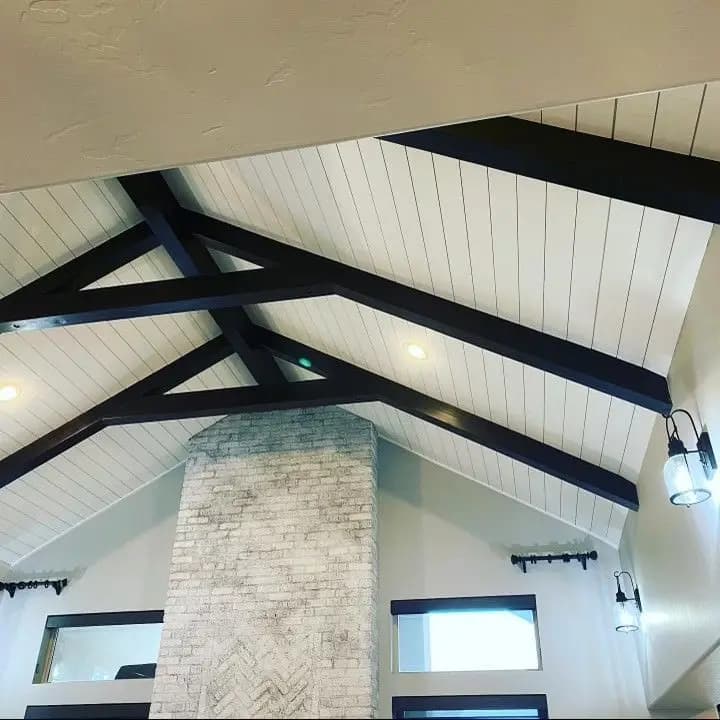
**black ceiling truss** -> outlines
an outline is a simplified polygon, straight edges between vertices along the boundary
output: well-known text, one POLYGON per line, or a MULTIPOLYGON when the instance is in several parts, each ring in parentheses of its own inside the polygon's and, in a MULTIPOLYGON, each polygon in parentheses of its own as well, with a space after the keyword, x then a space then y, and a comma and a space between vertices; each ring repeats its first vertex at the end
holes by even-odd
POLYGON ((197 310, 213 310, 253 304, 334 294, 337 290, 332 282, 309 275, 293 273, 283 270, 263 269, 220 274, 216 276, 198 276, 46 295, 0 304, 0 333, 39 329, 197 310))
POLYGON ((666 378, 646 369, 600 352, 465 306, 276 241, 197 213, 184 211, 187 226, 210 247, 263 266, 292 269, 296 276, 307 274, 308 279, 322 277, 331 279, 339 295, 441 333, 660 413, 668 412, 672 407, 666 378))
MULTIPOLYGON (((0 303, 0 333, 197 310, 231 313, 243 305, 336 294, 542 370, 661 413, 672 409, 666 378, 646 369, 588 348, 348 266, 197 214, 183 211, 179 219, 211 247, 264 266, 268 269, 223 273, 89 290, 77 290, 49 295, 17 294, 0 303)), ((243 336, 243 349, 250 348, 255 359, 262 351, 248 344, 253 324, 244 316, 242 330, 230 323, 234 332, 243 336)), ((280 380, 273 374, 261 384, 276 384, 280 380)), ((191 238, 188 243, 208 253, 195 239, 191 238)))
POLYGON ((8 484, 110 425, 106 418, 117 414, 119 408, 123 408, 131 402, 150 397, 158 397, 232 354, 234 350, 222 335, 197 348, 59 427, 0 460, 0 488, 8 484))
POLYGON ((379 401, 633 510, 638 508, 636 487, 621 476, 516 432, 253 324, 241 305, 282 299, 337 294, 662 413, 671 407, 665 379, 629 363, 428 294, 180 208, 158 173, 121 179, 147 221, 0 301, 0 332, 200 309, 211 310, 224 334, 0 461, 0 488, 109 425, 360 402, 379 401), (93 290, 80 289, 161 243, 167 249, 187 278, 93 290), (259 386, 164 395, 169 390, 236 351, 257 380, 259 386), (274 358, 297 364, 302 356, 311 361, 313 370, 326 379, 288 384, 274 358), (221 274, 209 250, 220 250, 265 267, 261 269, 221 274))
POLYGON ((693 157, 510 117, 490 119, 384 136, 382 140, 537 179, 715 223, 720 223, 720 162, 693 157))
MULTIPOLYGON (((182 273, 187 276, 203 275, 208 276, 220 275, 221 271, 206 248, 193 241, 182 219, 182 210, 160 172, 138 174, 119 178, 120 183, 138 208, 151 230, 162 244, 182 273)), ((225 309, 211 311, 211 315, 258 384, 276 384, 285 382, 285 377, 269 353, 248 345, 246 338, 252 322, 243 308, 239 306, 231 310, 225 309)))

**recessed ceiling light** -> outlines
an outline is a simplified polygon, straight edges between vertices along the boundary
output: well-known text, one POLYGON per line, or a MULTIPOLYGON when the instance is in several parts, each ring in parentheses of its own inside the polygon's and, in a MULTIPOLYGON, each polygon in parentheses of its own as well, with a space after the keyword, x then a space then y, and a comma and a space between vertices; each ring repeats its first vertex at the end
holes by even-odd
POLYGON ((298 364, 302 367, 306 369, 310 369, 312 367, 312 363, 310 359, 306 357, 300 357, 298 360, 298 364))
POLYGON ((14 385, 8 384, 0 387, 0 402, 4 402, 13 400, 18 396, 19 392, 18 388, 14 385))
POLYGON ((426 351, 420 345, 416 344, 409 344, 407 347, 407 351, 410 356, 416 359, 422 360, 427 357, 426 351))

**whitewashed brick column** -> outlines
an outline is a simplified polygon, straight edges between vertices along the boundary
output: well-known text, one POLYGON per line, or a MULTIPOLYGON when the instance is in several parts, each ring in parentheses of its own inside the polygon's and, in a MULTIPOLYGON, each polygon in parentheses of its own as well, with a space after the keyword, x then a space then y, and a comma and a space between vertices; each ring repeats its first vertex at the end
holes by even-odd
POLYGON ((165 619, 151 709, 151 718, 373 717, 377 707, 377 667, 375 625, 377 572, 376 549, 376 435, 371 423, 335 407, 229 416, 191 440, 174 544, 165 619))

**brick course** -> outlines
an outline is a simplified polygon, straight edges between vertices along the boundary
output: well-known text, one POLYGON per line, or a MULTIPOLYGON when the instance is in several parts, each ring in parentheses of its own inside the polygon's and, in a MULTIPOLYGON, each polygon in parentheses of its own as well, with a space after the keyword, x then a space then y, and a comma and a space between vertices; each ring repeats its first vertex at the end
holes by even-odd
POLYGON ((377 670, 375 616, 377 580, 376 533, 376 436, 372 424, 337 407, 229 416, 193 438, 186 468, 172 558, 164 627, 151 708, 151 718, 229 717, 372 717, 377 710, 377 670))

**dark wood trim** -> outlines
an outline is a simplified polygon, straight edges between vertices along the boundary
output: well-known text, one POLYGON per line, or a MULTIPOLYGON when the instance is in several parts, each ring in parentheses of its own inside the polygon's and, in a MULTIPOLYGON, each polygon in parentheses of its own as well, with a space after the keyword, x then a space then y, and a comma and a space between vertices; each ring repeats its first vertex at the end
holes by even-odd
POLYGON ((304 274, 331 279, 339 295, 463 341, 660 413, 667 413, 672 406, 666 379, 646 369, 600 352, 424 292, 378 276, 261 236, 254 233, 190 211, 184 211, 185 225, 210 247, 263 266, 291 270, 298 275, 304 274))
MULTIPOLYGON (((220 274, 220 270, 207 249, 194 242, 184 224, 184 215, 165 180, 159 172, 125 176, 117 179, 141 212, 152 231, 161 242, 183 274, 187 276, 203 275, 211 276, 220 274)), ((215 310, 210 313, 251 374, 259 384, 280 384, 286 382, 284 375, 269 354, 249 344, 245 336, 253 324, 243 308, 238 307, 232 310, 215 310)))
POLYGON ((344 379, 349 387, 369 389, 385 403, 414 416, 547 473, 632 510, 638 510, 637 488, 633 483, 617 474, 502 426, 409 388, 268 330, 255 326, 254 341, 279 357, 298 366, 301 357, 311 361, 313 371, 334 379, 344 379))
MULTIPOLYGON (((406 711, 430 710, 436 712, 432 717, 444 720, 437 715, 438 710, 476 710, 480 709, 493 710, 509 710, 527 708, 537 710, 539 720, 545 720, 549 719, 547 700, 547 696, 539 694, 509 694, 507 695, 467 695, 423 696, 396 696, 392 698, 392 718, 400 720, 404 720, 406 711)), ((496 720, 506 720, 502 716, 498 716, 496 720)))
POLYGON ((33 705, 27 706, 24 716, 25 720, 94 720, 98 719, 109 720, 143 720, 149 717, 150 709, 150 703, 103 703, 97 704, 45 705, 33 705))
POLYGON ((421 614, 440 611, 482 610, 495 610, 499 609, 516 610, 527 610, 536 611, 536 598, 535 594, 524 595, 432 598, 428 598, 404 600, 395 600, 391 601, 390 609, 391 615, 421 614))
POLYGON ((195 349, 107 400, 0 460, 0 488, 8 484, 103 429, 106 425, 102 417, 113 414, 113 407, 123 407, 132 400, 148 395, 164 393, 232 354, 232 349, 224 337, 220 336, 195 349))
POLYGON ((264 385, 258 386, 186 392, 140 398, 124 405, 113 407, 113 412, 103 415, 103 421, 108 425, 136 423, 222 415, 244 412, 260 412, 326 406, 348 403, 372 401, 379 399, 372 387, 363 388, 350 385, 342 380, 315 380, 268 386, 264 385))
POLYGON ((714 223, 720 223, 720 163, 712 161, 510 117, 490 119, 384 136, 382 140, 513 173, 714 223))
POLYGON ((164 618, 164 610, 140 610, 138 611, 128 611, 48 615, 46 622, 45 629, 54 629, 72 627, 86 627, 135 624, 153 624, 162 623, 164 618))
POLYGON ((335 293, 331 282, 308 275, 270 269, 228 273, 218 275, 173 279, 48 295, 0 304, 0 333, 45 329, 55 327, 182 312, 238 307, 244 305, 320 296, 335 293))

